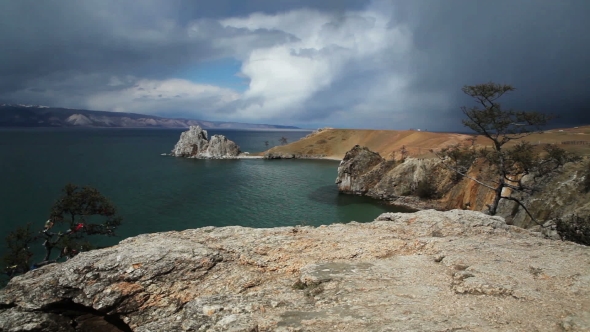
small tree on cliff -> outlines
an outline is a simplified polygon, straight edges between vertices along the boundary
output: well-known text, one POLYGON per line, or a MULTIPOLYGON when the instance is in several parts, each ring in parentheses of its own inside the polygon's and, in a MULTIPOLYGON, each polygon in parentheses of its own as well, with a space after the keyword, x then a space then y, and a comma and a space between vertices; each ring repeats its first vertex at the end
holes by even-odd
POLYGON ((492 148, 470 152, 467 148, 459 146, 450 147, 438 153, 448 166, 456 172, 473 180, 495 192, 492 204, 488 205, 490 214, 495 216, 500 199, 507 199, 515 202, 523 208, 532 220, 536 221, 524 204, 518 199, 509 195, 503 195, 504 188, 528 194, 532 194, 534 190, 533 186, 523 184, 523 176, 534 173, 536 177, 544 175, 557 169, 567 162, 580 159, 569 154, 559 147, 552 145, 545 145, 540 151, 528 142, 522 141, 507 147, 507 143, 524 138, 538 130, 550 120, 550 116, 542 113, 516 111, 509 109, 503 109, 497 100, 505 94, 516 89, 510 85, 490 83, 462 87, 462 91, 476 100, 476 106, 470 108, 464 107, 460 108, 467 118, 462 124, 490 140, 492 148), (479 157, 487 161, 493 171, 495 179, 489 184, 470 177, 466 175, 465 159, 472 161, 479 157), (456 167, 457 161, 461 161, 461 167, 456 167))
POLYGON ((405 146, 404 144, 400 149, 399 151, 400 151, 401 158, 401 162, 403 162, 407 159, 408 155, 408 151, 405 146))
POLYGON ((280 144, 282 145, 286 145, 288 143, 288 139, 286 137, 282 136, 279 140, 280 144))
POLYGON ((74 256, 80 251, 85 251, 93 248, 92 244, 86 239, 88 235, 100 235, 115 236, 114 230, 121 224, 121 218, 117 216, 116 209, 112 203, 96 189, 91 187, 80 188, 72 184, 68 184, 62 190, 63 194, 52 206, 49 220, 47 220, 42 230, 36 235, 29 224, 17 228, 6 237, 7 251, 3 258, 3 262, 6 266, 5 271, 10 277, 17 274, 27 272, 30 268, 33 255, 29 245, 38 240, 43 240, 43 246, 46 250, 42 261, 34 263, 33 268, 56 262, 62 258, 68 259, 74 256), (55 257, 51 257, 55 248, 59 252, 55 257), (62 231, 55 232, 61 225, 62 231))

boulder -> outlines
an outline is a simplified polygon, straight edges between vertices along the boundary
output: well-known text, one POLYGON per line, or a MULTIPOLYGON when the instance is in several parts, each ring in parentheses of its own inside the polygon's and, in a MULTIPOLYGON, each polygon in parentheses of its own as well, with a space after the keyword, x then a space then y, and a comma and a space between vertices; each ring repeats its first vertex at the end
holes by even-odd
POLYGON ((209 144, 207 131, 202 129, 200 126, 190 126, 189 130, 181 133, 179 141, 177 142, 170 154, 176 157, 194 157, 205 152, 207 149, 209 144))
POLYGON ((83 253, 63 263, 48 265, 12 279, 0 293, 0 331, 360 331, 589 331, 590 324, 590 248, 572 243, 544 239, 541 234, 507 225, 502 217, 492 217, 478 212, 457 210, 442 212, 426 210, 414 213, 386 213, 369 223, 335 224, 317 227, 283 227, 264 229, 238 227, 207 227, 177 232, 146 234, 124 240, 115 246, 83 253))
POLYGON ((234 142, 228 139, 222 135, 213 135, 210 140, 206 151, 201 155, 207 158, 234 157, 239 156, 240 152, 239 146, 234 142))
POLYGON ((206 159, 217 159, 236 158, 240 153, 239 146, 234 142, 221 135, 214 135, 209 142, 207 131, 202 129, 200 126, 190 126, 188 131, 181 133, 180 139, 176 144, 171 153, 172 156, 179 157, 206 159))
POLYGON ((372 151, 365 147, 355 145, 351 150, 346 153, 339 166, 336 181, 339 191, 346 193, 360 194, 364 194, 376 184, 382 176, 382 172, 376 171, 375 167, 385 161, 379 154, 372 151))

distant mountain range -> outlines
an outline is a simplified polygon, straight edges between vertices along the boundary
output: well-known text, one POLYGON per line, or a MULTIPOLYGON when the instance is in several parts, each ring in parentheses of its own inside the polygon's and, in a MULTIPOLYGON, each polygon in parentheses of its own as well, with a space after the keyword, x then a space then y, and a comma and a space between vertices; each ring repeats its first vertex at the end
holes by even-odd
POLYGON ((80 109, 56 108, 47 106, 2 104, 0 108, 0 127, 70 127, 137 128, 185 128, 198 125, 205 129, 301 129, 297 127, 263 124, 253 124, 233 122, 222 122, 188 119, 167 118, 133 113, 128 113, 84 110, 80 109))

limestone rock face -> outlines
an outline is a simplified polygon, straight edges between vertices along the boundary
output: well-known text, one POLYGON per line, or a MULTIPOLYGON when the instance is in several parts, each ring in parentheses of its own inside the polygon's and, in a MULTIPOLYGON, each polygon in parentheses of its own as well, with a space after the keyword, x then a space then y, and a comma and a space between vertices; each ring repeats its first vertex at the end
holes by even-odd
POLYGON ((345 155, 338 168, 338 174, 336 180, 339 191, 347 193, 360 194, 364 194, 376 184, 382 175, 382 171, 374 168, 385 160, 379 154, 371 151, 367 148, 356 145, 349 151, 345 155))
MULTIPOLYGON (((437 159, 425 159, 407 158, 403 163, 382 159, 375 153, 363 147, 356 146, 346 154, 339 168, 336 182, 341 192, 368 196, 419 209, 429 208, 444 209, 466 209, 485 212, 495 196, 493 191, 467 178, 457 177, 455 173, 448 169, 437 159), (439 199, 429 200, 421 200, 415 196, 418 184, 423 181, 430 183, 438 195, 439 199)), ((558 172, 534 180, 530 174, 524 181, 536 188, 534 195, 520 194, 516 192, 506 193, 520 199, 529 209, 538 220, 545 221, 557 217, 566 217, 572 214, 580 216, 590 216, 590 193, 583 190, 583 184, 586 163, 568 163, 558 172)), ((522 227, 531 227, 536 225, 522 208, 513 201, 502 199, 499 204, 497 214, 506 218, 510 224, 522 227)), ((487 164, 479 162, 470 168, 468 175, 472 178, 478 179, 486 183, 494 183, 494 179, 487 164)))
POLYGON ((228 139, 222 135, 213 135, 209 143, 207 150, 202 155, 208 158, 227 157, 234 157, 240 155, 240 149, 236 143, 228 139))
POLYGON ((287 227, 264 229, 237 227, 208 227, 186 231, 149 234, 127 239, 113 247, 82 253, 65 263, 48 265, 13 279, 0 293, 0 331, 356 331, 590 331, 590 248, 571 243, 544 239, 538 234, 506 224, 502 217, 491 217, 478 212, 457 210, 445 212, 426 210, 415 213, 385 213, 371 223, 350 223, 316 227, 287 227))
MULTIPOLYGON (((590 192, 585 192, 583 183, 586 172, 587 162, 577 163, 567 163, 560 171, 535 180, 529 174, 523 181, 528 185, 535 186, 537 190, 534 195, 525 195, 512 191, 511 196, 519 198, 534 214, 537 219, 546 220, 559 216, 568 216, 574 214, 583 217, 590 217, 590 192)), ((512 224, 526 227, 535 225, 527 215, 525 211, 517 206, 515 202, 507 200, 501 200, 498 209, 498 213, 506 217, 512 224)))
POLYGON ((206 151, 208 146, 208 135, 206 130, 204 130, 199 126, 190 126, 189 131, 182 132, 179 140, 172 151, 171 155, 178 157, 193 157, 202 153, 206 151))
POLYGON ((180 139, 179 139, 171 153, 171 156, 192 158, 211 159, 215 159, 236 158, 240 153, 239 146, 234 142, 221 135, 214 135, 209 142, 207 131, 202 129, 200 126, 191 126, 188 131, 181 133, 180 139))
POLYGON ((413 195, 419 183, 425 181, 432 183, 438 193, 444 193, 453 185, 450 180, 451 176, 450 172, 443 167, 437 159, 422 159, 408 158, 403 162, 392 160, 386 160, 365 147, 356 146, 347 152, 339 167, 336 181, 340 192, 368 196, 373 198, 386 200, 415 208, 441 208, 442 204, 437 201, 422 201, 413 195))

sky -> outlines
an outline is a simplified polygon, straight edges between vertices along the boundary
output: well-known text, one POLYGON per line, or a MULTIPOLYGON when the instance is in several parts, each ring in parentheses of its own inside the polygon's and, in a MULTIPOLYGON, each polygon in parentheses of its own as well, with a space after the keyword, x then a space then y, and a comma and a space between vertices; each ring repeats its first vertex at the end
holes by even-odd
POLYGON ((503 107, 519 110, 553 113, 559 125, 589 124, 590 118, 590 1, 586 0, 261 0, 141 0, 7 0, 0 3, 0 102, 135 113, 207 120, 292 125, 308 128, 322 127, 392 129, 422 128, 427 130, 448 131, 461 130, 461 106, 474 106, 473 101, 461 92, 461 86, 490 82, 512 84, 517 90, 501 99, 503 107))

